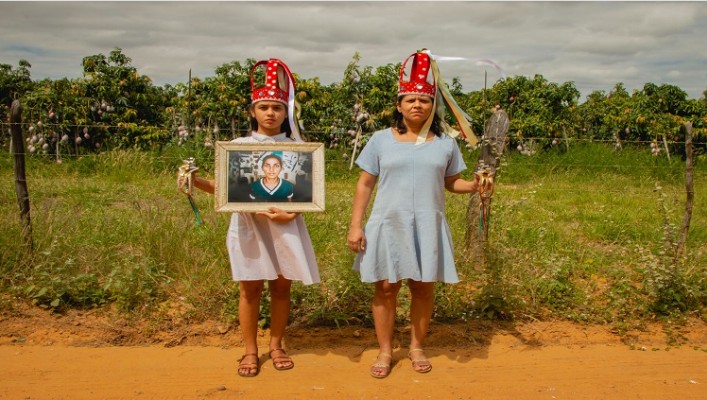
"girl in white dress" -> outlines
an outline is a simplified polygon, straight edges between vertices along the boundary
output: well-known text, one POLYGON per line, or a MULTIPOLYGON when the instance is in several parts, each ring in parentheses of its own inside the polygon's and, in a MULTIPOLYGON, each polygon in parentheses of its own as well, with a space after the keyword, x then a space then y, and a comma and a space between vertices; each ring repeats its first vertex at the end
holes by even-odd
MULTIPOLYGON (((459 175, 466 167, 455 139, 449 136, 440 116, 435 111, 440 109, 438 102, 452 103, 449 99, 438 94, 442 89, 429 53, 422 51, 409 56, 402 64, 394 126, 374 133, 355 162, 361 169, 354 197, 351 222, 347 238, 349 248, 357 253, 353 268, 361 274, 361 281, 375 284, 372 310, 379 351, 377 358, 369 372, 375 378, 385 378, 391 372, 394 327, 397 298, 403 280, 407 280, 411 295, 410 317, 411 323, 411 336, 408 354, 415 372, 428 373, 433 367, 425 356, 423 346, 433 311, 435 282, 455 283, 459 281, 454 264, 451 233, 445 215, 445 189, 454 193, 469 193, 478 190, 479 178, 476 174, 473 181, 462 180, 459 175), (364 215, 377 184, 377 190, 371 213, 364 227, 364 215), (412 65, 410 73, 404 74, 409 59, 412 65)), ((472 131, 461 128, 465 135, 473 135, 472 131)))
MULTIPOLYGON (((276 370, 286 370, 294 367, 294 363, 281 346, 290 312, 290 292, 292 281, 297 280, 306 285, 318 283, 320 278, 311 240, 302 216, 297 213, 286 212, 276 207, 270 207, 269 212, 247 213, 241 212, 232 214, 226 241, 229 255, 233 279, 239 282, 239 322, 245 345, 245 353, 239 362, 238 375, 251 378, 258 374, 260 366, 257 339, 260 300, 266 279, 271 297, 270 308, 271 313, 269 355, 276 370)), ((250 137, 237 138, 233 142, 285 142, 302 141, 294 111, 295 81, 287 66, 277 58, 257 62, 251 71, 252 103, 249 109, 253 131, 250 137), (256 68, 265 68, 265 84, 257 87, 254 80, 256 68)), ((214 194, 214 181, 193 176, 194 187, 214 194)))

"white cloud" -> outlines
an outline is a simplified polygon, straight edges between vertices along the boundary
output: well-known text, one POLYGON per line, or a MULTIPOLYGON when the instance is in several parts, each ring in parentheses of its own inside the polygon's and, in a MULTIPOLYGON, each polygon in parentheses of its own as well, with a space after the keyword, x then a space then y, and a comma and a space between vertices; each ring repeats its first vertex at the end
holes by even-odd
POLYGON ((323 85, 340 81, 355 52, 360 52, 362 66, 375 66, 398 63, 415 50, 426 47, 436 54, 466 57, 468 62, 451 62, 440 65, 446 78, 459 77, 466 91, 483 88, 486 70, 489 86, 499 78, 496 70, 475 64, 477 59, 490 58, 500 64, 509 76, 541 74, 547 80, 560 83, 572 80, 584 96, 595 90, 609 90, 621 81, 629 90, 642 87, 646 82, 674 84, 687 91, 691 98, 701 97, 706 88, 704 67, 707 63, 707 52, 701 42, 707 35, 707 4, 702 2, 364 2, 102 2, 96 2, 0 2, 0 62, 16 66, 20 58, 30 61, 33 79, 75 77, 82 75, 81 62, 83 57, 101 53, 106 55, 116 47, 133 60, 133 65, 159 85, 186 81, 190 68, 194 76, 211 77, 218 66, 235 61, 276 57, 285 60, 294 72, 305 78, 319 77, 323 85))

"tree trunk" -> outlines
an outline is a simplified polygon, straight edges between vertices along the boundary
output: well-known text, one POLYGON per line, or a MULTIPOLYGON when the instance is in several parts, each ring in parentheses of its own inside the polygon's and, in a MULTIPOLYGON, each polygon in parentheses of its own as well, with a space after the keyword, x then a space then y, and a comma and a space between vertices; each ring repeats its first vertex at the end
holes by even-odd
MULTIPOLYGON (((484 205, 480 196, 480 191, 470 194, 466 215, 467 227, 465 237, 465 243, 469 259, 476 266, 483 267, 486 263, 485 253, 488 237, 488 217, 490 217, 492 197, 486 197, 484 205), (482 208, 486 210, 486 215, 482 215, 482 208)), ((498 108, 486 123, 484 133, 479 144, 480 150, 478 159, 474 170, 475 174, 481 170, 487 170, 492 179, 495 177, 505 145, 506 136, 510 122, 505 111, 498 108)))
POLYGON ((28 249, 32 250, 32 233, 30 213, 30 204, 26 178, 24 142, 22 138, 21 124, 22 120, 21 116, 22 108, 19 100, 14 100, 11 107, 11 127, 12 145, 14 157, 14 163, 15 185, 18 202, 20 210, 20 217, 22 225, 22 237, 24 245, 28 249))
POLYGON ((466 218, 465 247, 468 259, 477 270, 481 270, 485 263, 484 260, 485 250, 484 245, 485 243, 484 232, 481 226, 480 217, 480 209, 481 201, 479 193, 475 192, 470 195, 467 207, 466 218))

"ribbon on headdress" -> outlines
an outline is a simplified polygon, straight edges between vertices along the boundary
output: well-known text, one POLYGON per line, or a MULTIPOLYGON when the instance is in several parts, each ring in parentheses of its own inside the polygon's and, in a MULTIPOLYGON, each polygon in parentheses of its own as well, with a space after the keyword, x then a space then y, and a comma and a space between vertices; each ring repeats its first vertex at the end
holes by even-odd
MULTIPOLYGON (((431 65, 433 73, 438 83, 438 90, 437 95, 443 99, 444 105, 449 108, 457 122, 462 134, 470 144, 471 146, 476 147, 479 141, 477 137, 474 133, 470 125, 472 118, 462 110, 453 97, 450 92, 440 73, 435 56, 431 56, 431 65)), ((459 132, 450 129, 447 134, 453 137, 458 136, 459 132)), ((444 111, 442 108, 440 118, 444 121, 444 111)))
MULTIPOLYGON (((439 70, 437 61, 452 61, 469 60, 463 57, 441 56, 432 54, 429 50, 423 49, 421 52, 427 53, 430 57, 430 64, 437 90, 434 100, 434 108, 435 112, 442 122, 441 126, 445 133, 452 137, 456 137, 461 133, 462 135, 472 147, 477 147, 479 140, 474 133, 470 123, 472 119, 457 103, 449 91, 448 87, 439 70), (458 125, 460 131, 455 130, 444 121, 445 111, 445 106, 451 111, 458 125)), ((431 115, 427 122, 425 123, 416 143, 422 143, 425 139, 435 115, 431 115)), ((497 63, 487 59, 478 60, 476 64, 484 63, 493 65, 505 80, 505 73, 497 63)))
POLYGON ((492 60, 488 59, 481 59, 476 62, 476 66, 480 66, 484 64, 489 64, 493 66, 497 71, 500 75, 503 80, 507 79, 506 78, 506 74, 502 68, 497 63, 492 60))
POLYGON ((301 107, 295 98, 296 92, 295 94, 294 78, 288 67, 283 62, 282 65, 287 73, 289 85, 288 104, 288 120, 292 135, 295 141, 300 142, 304 141, 300 134, 300 128, 301 124, 299 120, 301 113, 301 107))

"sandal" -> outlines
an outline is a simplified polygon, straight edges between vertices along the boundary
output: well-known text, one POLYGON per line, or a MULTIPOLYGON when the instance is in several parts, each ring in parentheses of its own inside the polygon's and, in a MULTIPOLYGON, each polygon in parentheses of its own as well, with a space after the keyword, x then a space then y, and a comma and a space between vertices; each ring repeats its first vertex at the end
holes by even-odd
POLYGON ((259 361, 258 354, 250 353, 248 354, 244 354, 239 361, 238 369, 237 372, 239 376, 244 377, 253 377, 257 376, 260 370, 260 366, 259 361), (248 357, 255 357, 256 362, 243 362, 248 357))
POLYGON ((418 348, 409 350, 408 356, 412 362, 413 369, 419 373, 426 373, 431 372, 432 366, 429 360, 425 357, 423 351, 425 350, 418 348), (422 357, 415 358, 411 357, 413 352, 417 352, 422 353, 422 357))
POLYGON ((288 370, 293 368, 294 364, 291 358, 286 353, 284 349, 280 348, 270 350, 269 355, 272 360, 274 368, 279 371, 288 370), (280 351, 283 355, 276 357, 272 357, 272 353, 276 351, 280 351))
POLYGON ((379 353, 376 359, 376 362, 371 365, 370 369, 370 373, 372 377, 379 379, 385 378, 390 374, 392 365, 392 355, 387 353, 379 353), (380 360, 381 355, 382 356, 390 360, 390 362, 386 363, 380 360))

